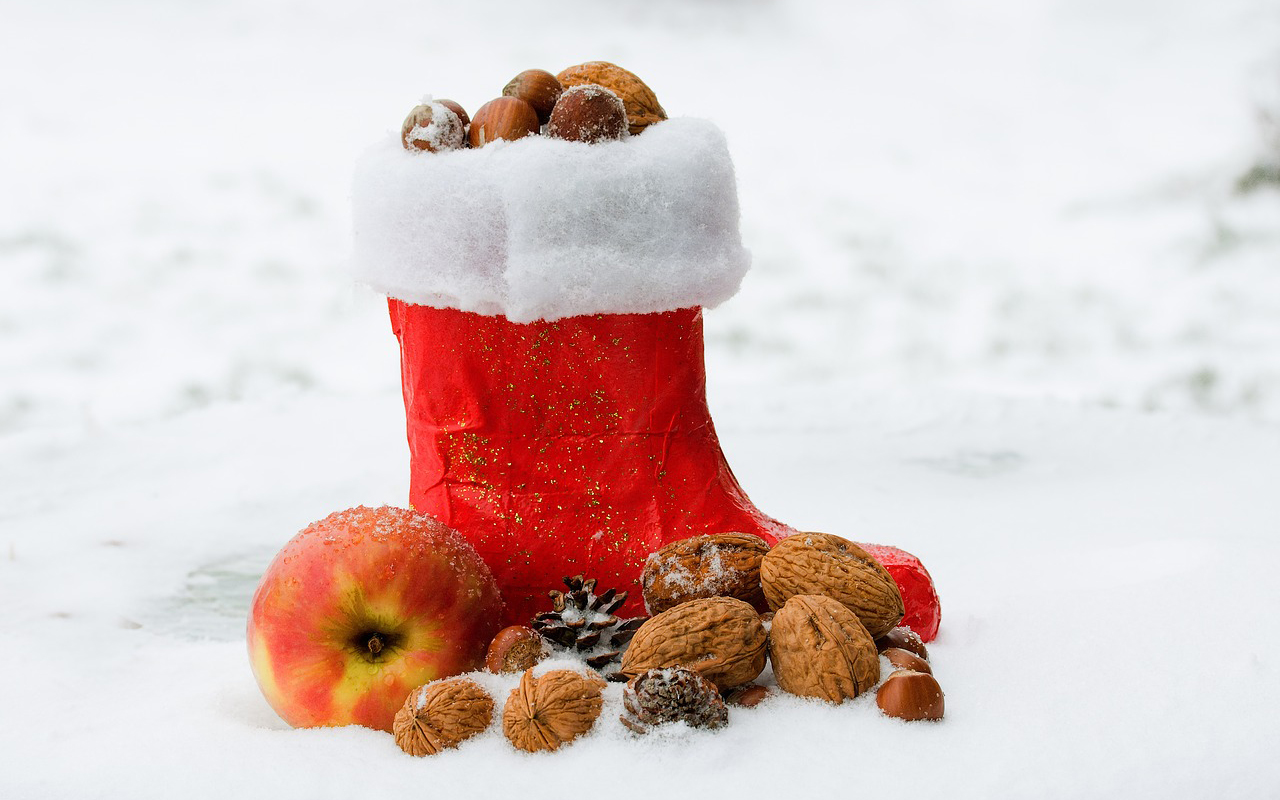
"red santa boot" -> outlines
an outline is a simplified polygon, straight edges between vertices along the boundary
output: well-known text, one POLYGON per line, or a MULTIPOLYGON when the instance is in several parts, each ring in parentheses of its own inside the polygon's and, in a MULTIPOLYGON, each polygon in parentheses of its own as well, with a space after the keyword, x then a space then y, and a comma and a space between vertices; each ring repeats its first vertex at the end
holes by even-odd
POLYGON ((358 279, 389 296, 393 328, 400 342, 411 461, 411 504, 464 533, 493 570, 507 602, 506 623, 524 623, 548 605, 546 594, 563 576, 581 573, 631 594, 621 614, 642 613, 638 579, 647 555, 674 540, 707 533, 748 532, 771 543, 792 531, 753 507, 723 458, 706 404, 701 311, 733 296, 750 262, 739 236, 736 185, 724 135, 707 122, 687 118, 661 122, 626 140, 592 145, 534 137, 456 152, 405 152, 394 135, 368 152, 358 165, 353 195, 355 229, 353 263, 358 279))
POLYGON ((582 573, 632 595, 620 613, 642 614, 638 581, 646 556, 672 541, 702 534, 736 531, 757 534, 771 544, 792 531, 754 508, 723 457, 706 402, 701 308, 658 313, 579 316, 521 324, 506 318, 390 301, 392 324, 400 343, 412 472, 410 494, 412 506, 465 533, 491 568, 506 600, 508 623, 524 622, 547 607, 547 593, 565 575, 582 573))

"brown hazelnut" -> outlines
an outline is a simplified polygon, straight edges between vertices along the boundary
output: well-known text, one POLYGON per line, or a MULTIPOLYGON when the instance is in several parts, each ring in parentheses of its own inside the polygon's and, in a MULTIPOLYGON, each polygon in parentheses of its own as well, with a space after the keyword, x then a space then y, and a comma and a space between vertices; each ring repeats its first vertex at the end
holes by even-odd
POLYGON ((628 134, 628 126, 625 108, 620 98, 610 90, 596 84, 583 84, 564 91, 551 113, 547 133, 552 137, 591 144, 606 141, 619 139, 628 134))
POLYGON ((770 693, 766 686, 752 683, 733 688, 724 694, 725 702, 738 707, 752 708, 760 704, 770 693))
POLYGON ((880 653, 897 669, 903 669, 932 674, 932 669, 928 662, 921 658, 916 654, 901 648, 887 648, 880 653))
POLYGON ((500 97, 482 105, 472 118, 468 134, 470 147, 478 148, 499 139, 514 141, 529 135, 538 133, 540 126, 535 110, 528 102, 514 97, 500 97))
POLYGON ((909 627, 899 626, 892 629, 884 635, 875 640, 877 650, 881 652, 889 648, 899 648, 907 650, 927 660, 929 656, 926 646, 918 634, 909 627))
POLYGON ((465 139, 465 125, 454 111, 437 102, 420 104, 413 108, 402 124, 401 138, 404 148, 411 151, 440 152, 458 149, 463 146, 465 139))
POLYGON ((524 100, 532 106, 537 114, 540 123, 547 123, 554 107, 563 90, 561 84, 554 75, 547 71, 539 69, 530 69, 520 73, 507 83, 502 92, 503 96, 514 97, 524 100))
POLYGON ((442 99, 435 101, 453 111, 458 116, 464 127, 470 123, 470 117, 462 106, 455 101, 448 99, 442 99))
POLYGON ((623 100, 629 122, 630 134, 635 135, 641 133, 647 126, 667 119, 667 115, 661 106, 652 90, 635 74, 612 63, 600 61, 593 61, 567 68, 556 76, 563 87, 568 88, 582 84, 598 84, 611 90, 623 100))
POLYGON ((897 670, 889 676, 877 691, 876 702, 883 713, 889 716, 911 721, 942 719, 944 712, 944 695, 936 679, 930 674, 908 670, 897 670))
POLYGON ((485 662, 487 670, 494 673, 508 673, 523 672, 541 661, 544 656, 541 636, 530 627, 515 625, 503 629, 495 636, 488 649, 485 662))

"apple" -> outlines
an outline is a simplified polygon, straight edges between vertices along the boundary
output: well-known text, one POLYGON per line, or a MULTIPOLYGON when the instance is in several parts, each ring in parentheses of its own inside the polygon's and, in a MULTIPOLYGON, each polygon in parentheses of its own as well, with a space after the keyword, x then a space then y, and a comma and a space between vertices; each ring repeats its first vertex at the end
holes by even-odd
POLYGON ((451 528, 417 512, 385 506, 377 509, 359 507, 337 512, 308 526, 288 542, 268 567, 254 595, 246 632, 252 669, 266 700, 283 719, 295 728, 355 724, 391 732, 394 715, 411 691, 426 682, 483 667, 487 647, 502 621, 502 599, 492 575, 473 547, 451 528))

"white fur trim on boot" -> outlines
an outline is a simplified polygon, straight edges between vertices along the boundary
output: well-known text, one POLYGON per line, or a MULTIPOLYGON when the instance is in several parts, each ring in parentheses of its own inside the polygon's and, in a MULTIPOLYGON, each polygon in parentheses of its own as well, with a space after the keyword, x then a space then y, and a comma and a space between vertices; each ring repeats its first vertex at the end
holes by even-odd
POLYGON ((538 136, 445 153, 407 152, 394 135, 374 146, 358 161, 353 188, 354 222, 353 270, 357 279, 394 298, 418 304, 503 315, 516 322, 600 313, 648 313, 695 306, 713 307, 734 295, 751 262, 739 235, 739 211, 733 167, 723 133, 708 121, 685 118, 655 124, 637 136, 591 145, 538 136))

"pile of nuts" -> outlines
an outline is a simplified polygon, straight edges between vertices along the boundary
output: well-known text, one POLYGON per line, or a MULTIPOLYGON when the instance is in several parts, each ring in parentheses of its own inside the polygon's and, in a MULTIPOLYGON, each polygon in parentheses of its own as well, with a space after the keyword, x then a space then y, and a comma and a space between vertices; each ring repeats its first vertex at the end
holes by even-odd
MULTIPOLYGON (((625 651, 615 678, 629 681, 624 697, 623 725, 641 734, 654 725, 679 720, 698 727, 717 728, 726 721, 724 704, 753 707, 770 694, 766 686, 754 682, 770 661, 779 690, 837 704, 875 689, 877 705, 885 715, 904 720, 940 720, 944 711, 943 693, 932 673, 924 643, 912 629, 898 626, 905 611, 898 587, 884 567, 855 543, 825 533, 797 533, 770 549, 760 537, 736 532, 695 537, 670 544, 650 556, 640 578, 646 606, 654 615, 637 628, 625 651), (881 656, 895 669, 881 682, 881 656)), ((516 748, 529 752, 553 750, 591 730, 602 711, 605 680, 593 671, 553 670, 536 677, 534 667, 547 653, 531 628, 504 629, 490 646, 487 668, 494 673, 523 673, 502 711, 503 734, 516 748)), ((396 740, 406 752, 417 755, 433 754, 489 727, 495 704, 477 684, 463 677, 432 682, 412 693, 395 722, 396 740)))
POLYGON ((478 148, 497 140, 514 141, 534 134, 590 144, 617 140, 640 133, 649 125, 668 118, 653 92, 638 76, 609 62, 595 61, 569 67, 556 75, 541 69, 527 69, 509 80, 501 96, 484 104, 470 117, 461 105, 451 100, 431 100, 413 108, 400 129, 404 148, 413 152, 443 152, 467 147, 478 148))
POLYGON ((767 655, 779 688, 791 694, 839 703, 879 686, 876 703, 886 715, 908 720, 939 720, 943 714, 943 693, 931 673, 924 644, 911 629, 897 627, 905 611, 897 585, 885 568, 856 544, 826 533, 799 533, 784 539, 772 549, 755 536, 733 533, 702 536, 670 544, 649 557, 640 580, 648 608, 660 612, 639 628, 623 658, 621 673, 630 676, 654 667, 681 666, 698 671, 725 690, 737 691, 760 675, 767 655), (897 669, 880 683, 880 654, 897 669))

